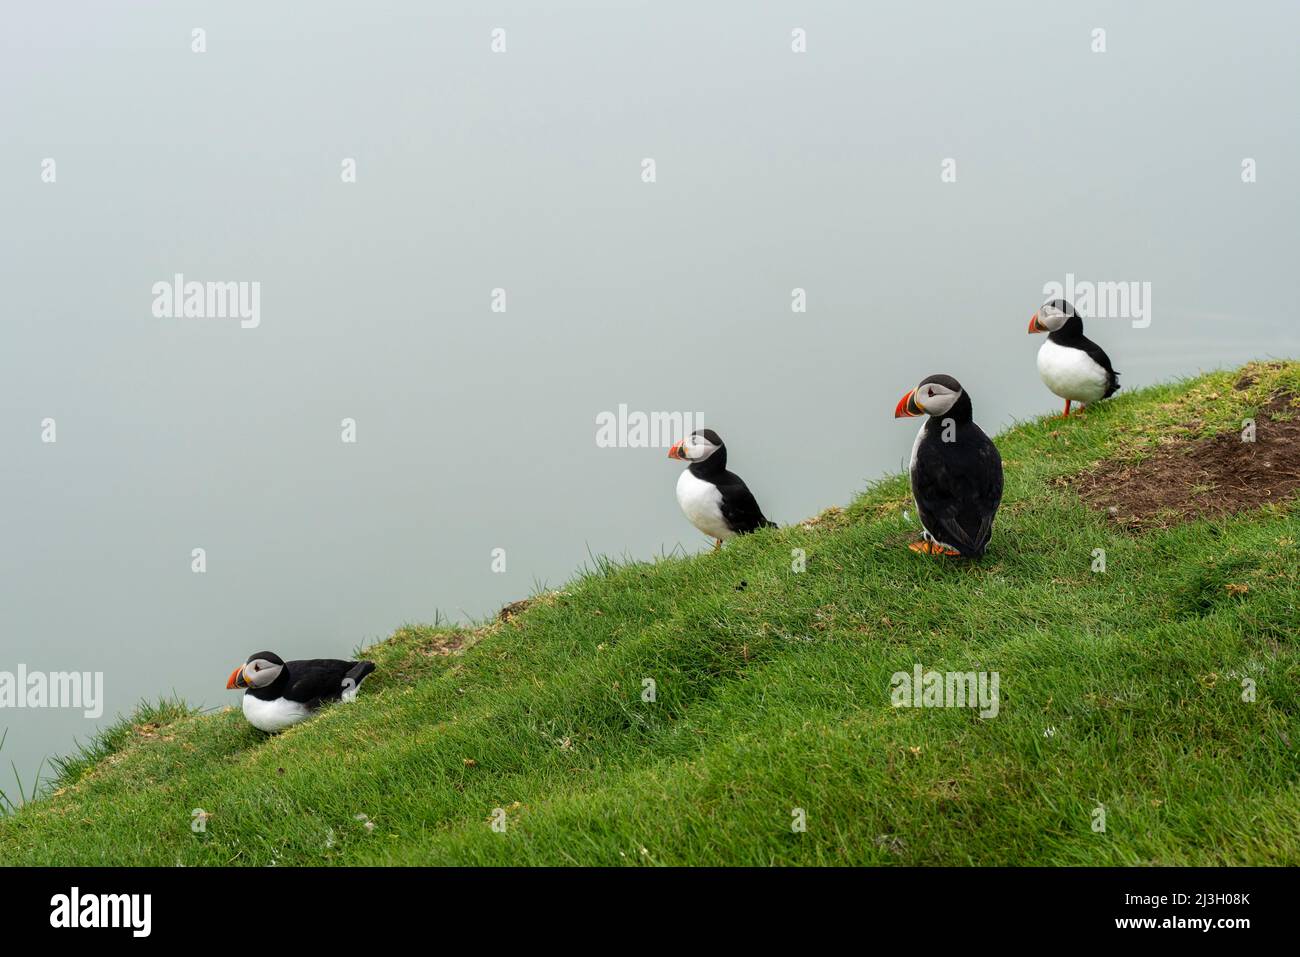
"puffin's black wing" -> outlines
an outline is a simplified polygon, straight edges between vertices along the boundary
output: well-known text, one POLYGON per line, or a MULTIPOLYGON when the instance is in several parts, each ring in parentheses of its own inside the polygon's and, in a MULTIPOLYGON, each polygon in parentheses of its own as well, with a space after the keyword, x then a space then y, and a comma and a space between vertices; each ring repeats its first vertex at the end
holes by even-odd
POLYGON ((347 661, 328 659, 312 659, 288 662, 289 682, 283 694, 287 699, 305 704, 312 708, 318 707, 322 702, 340 699, 345 690, 359 686, 360 682, 376 667, 372 661, 347 661))
POLYGON ((1086 352, 1089 357, 1105 370, 1107 377, 1107 387, 1102 398, 1107 398, 1113 395, 1119 389, 1118 378, 1119 374, 1114 370, 1109 357, 1103 349, 1091 340, 1083 336, 1079 336, 1076 346, 1086 352))
POLYGON ((936 539, 957 549, 965 556, 978 557, 983 554, 991 537, 992 525, 1003 493, 1003 471, 1000 455, 995 446, 977 425, 972 423, 962 429, 951 444, 943 442, 938 434, 929 435, 920 443, 911 477, 914 496, 924 526, 936 539))
POLYGON ((765 518, 753 495, 740 477, 727 470, 714 481, 721 494, 720 509, 724 519, 732 530, 739 534, 751 532, 760 528, 777 526, 765 518))

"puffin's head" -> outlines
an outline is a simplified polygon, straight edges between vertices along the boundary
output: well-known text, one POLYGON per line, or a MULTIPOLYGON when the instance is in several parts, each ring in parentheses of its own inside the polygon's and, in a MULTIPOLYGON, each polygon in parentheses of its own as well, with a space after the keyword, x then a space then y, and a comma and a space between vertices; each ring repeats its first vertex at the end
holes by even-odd
POLYGON ((263 688, 274 682, 284 669, 285 663, 279 656, 271 652, 263 651, 251 655, 243 665, 235 669, 230 676, 226 686, 228 690, 241 690, 249 688, 263 688))
POLYGON ((1070 302, 1063 300, 1054 300, 1043 304, 1031 319, 1027 332, 1031 334, 1047 332, 1055 332, 1061 329, 1072 320, 1076 321, 1081 332, 1083 322, 1070 302))
POLYGON ((926 378, 914 389, 905 394, 895 407, 895 418, 918 416, 924 414, 935 416, 941 416, 947 413, 963 395, 963 390, 959 382, 949 375, 936 374, 926 378))
POLYGON ((718 434, 710 429, 704 429, 692 433, 686 438, 674 444, 668 452, 668 457, 694 463, 705 461, 724 447, 723 442, 718 434))

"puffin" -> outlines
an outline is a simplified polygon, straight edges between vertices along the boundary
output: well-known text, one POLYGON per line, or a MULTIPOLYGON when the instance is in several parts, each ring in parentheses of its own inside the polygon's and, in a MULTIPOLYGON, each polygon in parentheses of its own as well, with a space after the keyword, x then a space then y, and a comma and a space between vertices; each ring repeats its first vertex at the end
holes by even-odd
POLYGON ((1110 358, 1098 345, 1084 336, 1082 319, 1067 300, 1053 300, 1043 305, 1032 317, 1028 329, 1029 334, 1050 333, 1037 355, 1037 368, 1043 381, 1053 393, 1065 400, 1064 418, 1069 416, 1072 402, 1087 404, 1112 396, 1119 388, 1118 373, 1113 369, 1110 358))
POLYGON ((725 540, 763 528, 778 527, 764 516, 755 498, 741 478, 726 469, 728 451, 718 433, 711 429, 703 429, 674 444, 668 451, 668 457, 691 463, 682 472, 676 485, 676 496, 682 511, 696 528, 715 539, 714 551, 718 550, 725 540))
POLYGON ((265 732, 276 733, 304 721, 326 702, 352 699, 364 678, 376 668, 373 662, 326 659, 297 660, 286 662, 273 652, 264 651, 253 654, 228 677, 227 690, 244 690, 243 713, 253 726, 265 732))
POLYGON ((973 420, 971 399, 955 378, 941 374, 929 376, 900 399, 895 408, 895 418, 927 415, 913 446, 909 468, 913 495, 924 530, 922 540, 908 545, 915 552, 939 556, 977 558, 985 554, 1003 492, 1004 480, 1002 462, 996 446, 973 420))

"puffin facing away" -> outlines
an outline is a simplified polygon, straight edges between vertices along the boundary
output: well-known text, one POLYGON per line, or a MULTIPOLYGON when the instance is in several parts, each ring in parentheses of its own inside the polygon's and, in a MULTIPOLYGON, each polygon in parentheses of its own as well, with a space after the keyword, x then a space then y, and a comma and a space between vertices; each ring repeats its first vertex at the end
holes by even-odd
POLYGON ((1028 330, 1030 334, 1049 332, 1048 338, 1038 352, 1037 365, 1042 380, 1054 394, 1066 400, 1064 416, 1068 418, 1072 401, 1087 404, 1112 396, 1119 388, 1118 375, 1105 351, 1083 335, 1083 323, 1070 302, 1063 300, 1054 300, 1043 305, 1031 319, 1028 330))
POLYGON ((954 377, 933 374, 901 398, 895 409, 895 418, 929 415, 914 443, 910 465, 911 488, 924 531, 922 541, 910 544, 911 550, 926 554, 975 558, 984 554, 991 537, 992 527, 1003 492, 1003 467, 997 448, 972 418, 971 400, 954 377))
POLYGON ((692 463, 680 475, 676 488, 677 499, 685 515, 697 529, 714 538, 716 551, 724 540, 762 528, 777 526, 764 517, 753 495, 740 477, 726 469, 727 449, 719 435, 711 429, 698 430, 670 447, 668 457, 692 463))
POLYGON ((230 675, 226 686, 228 690, 246 689, 243 698, 243 713, 252 726, 269 733, 278 732, 306 720, 324 703, 344 699, 351 700, 365 677, 375 669, 374 662, 319 659, 284 661, 273 652, 263 651, 252 655, 230 675))

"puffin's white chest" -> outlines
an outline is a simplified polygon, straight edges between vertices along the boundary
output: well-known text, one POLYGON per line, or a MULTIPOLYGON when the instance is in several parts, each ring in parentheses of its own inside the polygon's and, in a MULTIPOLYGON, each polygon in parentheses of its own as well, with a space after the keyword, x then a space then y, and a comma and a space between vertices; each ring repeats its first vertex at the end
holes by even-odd
POLYGON ((1100 400, 1105 393, 1108 379, 1106 371, 1083 350, 1059 345, 1048 339, 1038 351, 1037 362, 1038 370, 1043 381, 1053 393, 1062 398, 1085 403, 1100 400))
POLYGON ((728 528, 721 511, 722 494, 715 485, 697 478, 688 468, 681 473, 676 488, 677 499, 683 512, 695 527, 709 536, 723 540, 733 537, 733 532, 728 528))
POLYGON ((243 699, 243 713, 250 724, 262 731, 273 733, 281 731, 302 721, 310 716, 311 712, 305 705, 282 698, 266 701, 245 692, 243 699))

